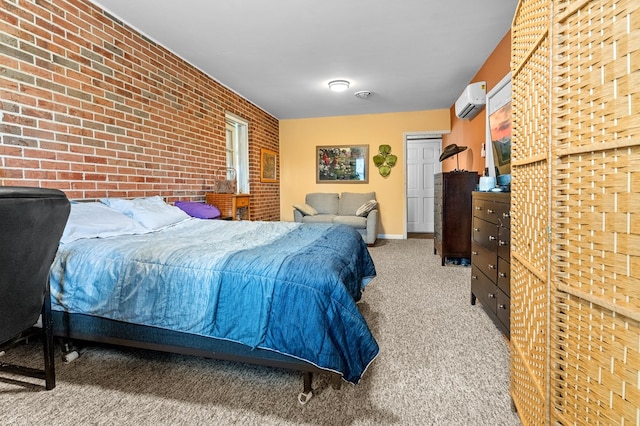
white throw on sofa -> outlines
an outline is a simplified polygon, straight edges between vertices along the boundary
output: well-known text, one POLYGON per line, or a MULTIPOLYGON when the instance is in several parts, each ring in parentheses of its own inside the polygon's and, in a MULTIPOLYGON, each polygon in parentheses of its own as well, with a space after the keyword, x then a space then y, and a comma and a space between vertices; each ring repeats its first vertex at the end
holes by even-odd
POLYGON ((339 223, 349 225, 355 228, 362 236, 367 245, 373 245, 377 239, 378 212, 375 192, 361 193, 354 193, 344 192, 340 195, 336 193, 310 193, 306 195, 304 204, 294 204, 294 218, 295 222, 312 223, 339 223))

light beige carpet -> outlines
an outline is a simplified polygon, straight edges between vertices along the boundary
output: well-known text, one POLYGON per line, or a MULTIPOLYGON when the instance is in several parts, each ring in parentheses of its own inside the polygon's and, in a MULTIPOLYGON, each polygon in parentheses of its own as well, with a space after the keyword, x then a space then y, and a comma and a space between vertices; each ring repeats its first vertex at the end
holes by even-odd
MULTIPOLYGON (((433 255, 432 239, 381 240, 370 249, 379 275, 367 288, 359 305, 380 345, 381 352, 357 386, 344 383, 341 390, 334 390, 323 375, 314 380, 315 396, 307 405, 300 405, 296 397, 302 389, 301 373, 193 357, 119 348, 85 347, 82 356, 72 364, 64 364, 57 358, 57 388, 46 392, 36 379, 28 381, 39 385, 23 384, 6 375, 0 376, 0 424, 103 425, 299 425, 520 425, 517 415, 512 412, 509 394, 509 358, 507 342, 478 305, 471 307, 469 291, 470 267, 441 266, 439 257, 433 255)), ((22 362, 35 367, 41 366, 41 348, 39 341, 11 350, 0 362, 22 362)))

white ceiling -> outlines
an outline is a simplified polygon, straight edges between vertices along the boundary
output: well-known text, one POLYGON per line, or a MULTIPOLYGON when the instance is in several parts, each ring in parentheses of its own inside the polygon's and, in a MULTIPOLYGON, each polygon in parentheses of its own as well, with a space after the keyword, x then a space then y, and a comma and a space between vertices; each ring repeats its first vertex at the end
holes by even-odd
POLYGON ((197 67, 223 84, 279 119, 284 119, 425 110, 448 108, 452 105, 509 29, 518 0, 257 0, 91 0, 96 4, 197 67), (332 79, 345 79, 351 82, 350 90, 342 93, 329 92, 327 84, 332 79), (363 90, 374 92, 368 99, 356 98, 353 93, 363 90))

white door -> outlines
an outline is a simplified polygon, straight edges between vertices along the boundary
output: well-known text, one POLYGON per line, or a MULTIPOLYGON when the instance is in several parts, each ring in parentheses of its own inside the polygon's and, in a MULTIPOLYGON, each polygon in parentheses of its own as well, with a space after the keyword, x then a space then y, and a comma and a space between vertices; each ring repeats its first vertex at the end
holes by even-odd
POLYGON ((442 139, 411 139, 406 140, 407 148, 407 186, 406 190, 407 202, 407 232, 426 233, 434 233, 434 174, 441 172, 441 164, 438 159, 441 153, 442 139))

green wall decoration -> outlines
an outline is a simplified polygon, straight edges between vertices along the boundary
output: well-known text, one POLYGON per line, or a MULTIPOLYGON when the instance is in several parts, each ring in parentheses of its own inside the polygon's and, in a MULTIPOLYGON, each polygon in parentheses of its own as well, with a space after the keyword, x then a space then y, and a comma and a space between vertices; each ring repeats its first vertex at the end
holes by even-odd
POLYGON ((381 176, 386 177, 390 174, 392 168, 397 162, 397 156, 390 153, 391 149, 390 145, 379 145, 379 153, 373 157, 373 161, 376 167, 378 167, 381 176))

